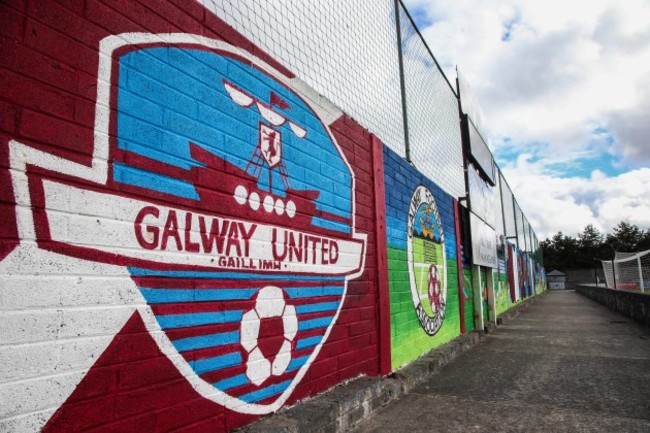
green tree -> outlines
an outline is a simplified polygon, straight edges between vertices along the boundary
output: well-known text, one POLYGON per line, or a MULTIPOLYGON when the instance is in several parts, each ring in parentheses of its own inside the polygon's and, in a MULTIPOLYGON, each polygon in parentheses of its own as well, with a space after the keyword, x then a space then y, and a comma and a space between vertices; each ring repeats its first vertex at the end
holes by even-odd
POLYGON ((640 251, 650 250, 650 228, 643 233, 643 234, 638 244, 637 245, 637 249, 640 251))
POLYGON ((541 245, 544 257, 544 267, 549 271, 555 269, 563 270, 576 268, 577 262, 578 242, 576 239, 569 236, 565 236, 562 232, 559 232, 550 239, 542 241, 541 245))
POLYGON ((603 258, 604 248, 603 242, 604 238, 603 234, 591 224, 589 224, 584 228, 583 232, 578 235, 578 250, 576 259, 578 268, 590 268, 594 267, 594 258, 603 258))
POLYGON ((621 221, 614 229, 612 233, 607 236, 606 242, 613 247, 616 251, 627 252, 633 252, 637 250, 637 247, 644 237, 643 231, 636 225, 623 221, 621 221))
POLYGON ((548 272, 554 269, 563 270, 592 268, 599 265, 593 259, 610 260, 614 258, 614 251, 627 252, 643 251, 650 249, 650 229, 644 231, 636 225, 621 221, 610 234, 604 235, 591 224, 586 226, 576 239, 559 232, 540 243, 544 257, 544 266, 548 272))

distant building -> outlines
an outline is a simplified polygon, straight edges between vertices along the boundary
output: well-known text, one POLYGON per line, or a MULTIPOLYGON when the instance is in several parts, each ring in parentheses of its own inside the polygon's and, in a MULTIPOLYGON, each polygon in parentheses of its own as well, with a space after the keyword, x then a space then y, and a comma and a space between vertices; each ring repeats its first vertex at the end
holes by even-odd
POLYGON ((549 290, 564 290, 566 283, 566 275, 558 270, 554 270, 547 275, 547 279, 549 284, 549 290))

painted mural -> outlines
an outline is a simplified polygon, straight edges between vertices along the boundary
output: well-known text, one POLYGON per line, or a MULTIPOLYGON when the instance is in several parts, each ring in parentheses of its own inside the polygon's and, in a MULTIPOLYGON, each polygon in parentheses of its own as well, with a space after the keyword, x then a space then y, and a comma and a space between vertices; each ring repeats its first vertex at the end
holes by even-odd
MULTIPOLYGON (((460 288, 454 199, 312 88, 196 1, 79 2, 7 0, 0 3, 2 26, 0 98, 0 305, 0 394, 0 432, 108 432, 229 431, 356 377, 390 373, 460 334, 460 296, 464 301, 465 331, 475 330, 471 257, 464 257, 460 288)), ((526 265, 528 259, 510 245, 503 267, 500 260, 495 285, 498 312, 544 286, 544 271, 526 265)))
POLYGON ((500 245, 498 257, 498 267, 493 274, 494 280, 495 301, 496 307, 496 312, 497 316, 503 313, 511 307, 510 296, 507 278, 507 271, 506 267, 507 261, 505 252, 506 248, 502 245, 500 245))
POLYGON ((467 333, 475 330, 474 310, 473 293, 473 286, 471 270, 471 265, 463 263, 463 283, 462 294, 464 297, 464 308, 465 312, 464 316, 465 320, 465 329, 467 333))
POLYGON ((516 246, 506 242, 506 260, 507 278, 510 295, 510 303, 518 303, 522 298, 520 288, 520 275, 518 269, 518 255, 516 246))
POLYGON ((533 292, 531 271, 531 267, 529 258, 527 254, 523 251, 518 251, 518 266, 519 278, 521 294, 522 298, 526 298, 532 296, 533 292))
POLYGON ((434 197, 426 187, 419 186, 414 192, 411 198, 409 213, 407 246, 409 263, 409 276, 414 308, 422 326, 426 333, 430 335, 435 335, 441 327, 445 317, 446 297, 447 293, 446 260, 443 230, 439 212, 434 197))
MULTIPOLYGON (((43 129, 54 136, 36 140, 2 132, 8 166, 3 202, 15 197, 16 207, 3 230, 15 230, 12 243, 3 243, 0 270, 13 275, 0 286, 3 299, 11 292, 16 304, 43 309, 49 295, 61 312, 53 319, 34 319, 30 328, 4 319, 16 344, 31 344, 43 338, 37 323, 61 323, 60 328, 69 327, 69 309, 92 308, 102 338, 75 367, 85 375, 61 379, 61 388, 43 388, 43 397, 15 386, 16 409, 3 408, 3 416, 19 415, 27 400, 42 401, 46 415, 36 412, 33 430, 40 430, 51 415, 46 431, 67 431, 109 422, 104 416, 84 415, 75 420, 56 407, 75 408, 102 386, 102 371, 120 359, 150 360, 163 383, 178 375, 185 381, 178 402, 196 401, 197 396, 219 407, 196 411, 222 417, 214 426, 215 431, 224 430, 224 410, 243 415, 263 415, 277 410, 285 404, 313 365, 336 324, 349 289, 349 282, 364 273, 367 237, 355 230, 355 175, 331 125, 343 115, 331 106, 324 109, 293 88, 291 75, 274 64, 224 40, 185 33, 142 33, 109 34, 97 42, 94 112, 89 152, 82 158, 71 143, 42 144, 59 139, 53 129, 43 129), (81 298, 64 300, 66 290, 82 293, 81 298), (148 336, 146 342, 141 338, 140 322, 148 336), (104 318, 102 301, 111 312, 104 318), (101 300, 111 290, 111 301, 101 300)), ((38 358, 24 360, 18 350, 15 359, 6 354, 2 375, 7 379, 49 374, 38 358)), ((160 406, 147 396, 137 407, 171 407, 170 392, 158 392, 160 406)), ((351 149, 349 136, 366 138, 347 125, 346 146, 351 149)), ((227 424, 238 425, 251 418, 239 417, 227 424)), ((362 301, 359 285, 354 301, 364 308, 362 301)), ((46 337, 55 342, 59 334, 46 337)))
POLYGON ((546 289, 546 274, 544 269, 542 265, 538 263, 534 263, 534 267, 535 271, 534 270, 535 280, 535 294, 539 295, 539 294, 543 293, 546 289))
POLYGON ((386 176, 385 182, 386 186, 388 254, 391 330, 391 362, 394 369, 410 361, 459 335, 460 331, 456 254, 453 199, 388 148, 384 148, 384 165, 386 173, 400 173, 404 176, 386 176))

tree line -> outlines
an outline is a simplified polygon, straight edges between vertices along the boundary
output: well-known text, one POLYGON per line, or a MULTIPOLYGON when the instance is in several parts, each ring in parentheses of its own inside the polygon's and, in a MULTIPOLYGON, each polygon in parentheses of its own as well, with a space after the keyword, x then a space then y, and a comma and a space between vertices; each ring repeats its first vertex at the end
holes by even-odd
POLYGON ((544 266, 547 272, 554 270, 588 269, 600 266, 600 262, 594 259, 610 260, 614 258, 615 251, 622 252, 636 252, 650 249, 650 229, 644 231, 639 226, 622 221, 613 229, 613 232, 605 235, 592 225, 587 225, 581 233, 575 239, 560 232, 549 238, 539 243, 543 253, 544 266))

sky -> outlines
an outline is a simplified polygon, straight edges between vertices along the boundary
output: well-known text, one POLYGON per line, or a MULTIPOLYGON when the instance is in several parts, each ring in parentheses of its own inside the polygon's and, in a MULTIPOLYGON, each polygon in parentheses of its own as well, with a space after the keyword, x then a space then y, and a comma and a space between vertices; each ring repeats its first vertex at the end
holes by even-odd
POLYGON ((484 113, 485 131, 497 162, 540 240, 561 231, 566 235, 575 236, 591 223, 603 233, 610 233, 618 222, 625 221, 650 229, 650 0, 405 0, 406 5, 450 82, 456 79, 456 67, 468 82, 484 113))

